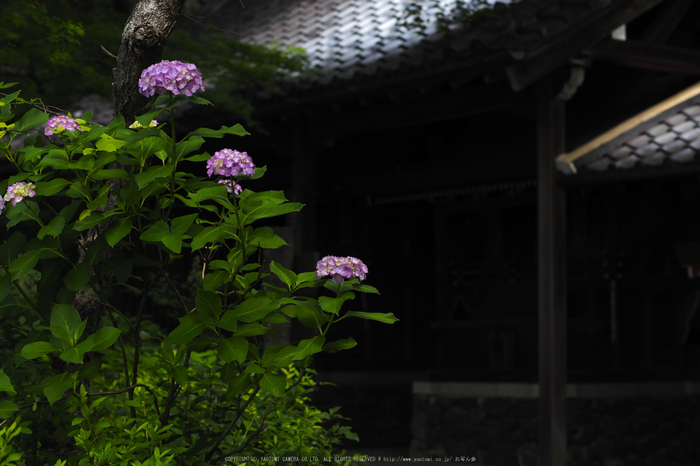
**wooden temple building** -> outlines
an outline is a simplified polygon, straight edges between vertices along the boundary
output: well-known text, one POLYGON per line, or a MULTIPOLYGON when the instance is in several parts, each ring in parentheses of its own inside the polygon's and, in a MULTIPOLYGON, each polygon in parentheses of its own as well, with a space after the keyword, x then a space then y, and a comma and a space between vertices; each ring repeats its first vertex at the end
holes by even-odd
POLYGON ((700 374, 700 292, 698 275, 700 228, 700 88, 694 85, 700 75, 700 2, 686 0, 530 0, 494 5, 491 12, 470 26, 437 32, 433 15, 449 11, 450 1, 424 1, 425 29, 402 29, 399 20, 410 2, 402 0, 251 0, 240 2, 208 1, 199 14, 248 42, 300 46, 308 52, 311 73, 290 84, 284 98, 257 97, 255 116, 270 134, 247 138, 244 149, 269 165, 268 179, 307 207, 290 223, 296 268, 312 270, 316 260, 326 254, 358 256, 369 265, 368 281, 382 292, 353 304, 366 310, 394 312, 402 321, 392 326, 350 323, 338 333, 354 336, 360 344, 355 350, 319 359, 319 370, 380 372, 405 371, 433 380, 539 382, 540 456, 543 465, 566 463, 566 381, 695 380, 700 374))

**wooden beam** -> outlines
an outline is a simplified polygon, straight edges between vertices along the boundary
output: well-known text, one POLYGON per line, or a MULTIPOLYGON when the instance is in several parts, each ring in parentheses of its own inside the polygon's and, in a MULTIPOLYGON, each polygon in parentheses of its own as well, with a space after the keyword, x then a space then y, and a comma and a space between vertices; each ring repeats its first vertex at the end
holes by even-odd
POLYGON ((365 107, 349 106, 344 108, 338 113, 332 116, 337 135, 359 134, 365 132, 389 129, 421 124, 426 124, 497 111, 510 111, 517 99, 508 88, 506 82, 487 85, 470 86, 459 90, 451 91, 438 91, 413 99, 390 105, 375 105, 376 109, 365 107))
POLYGON ((513 90, 518 91, 526 87, 555 70, 577 56, 585 49, 605 38, 617 27, 632 20, 661 2, 662 0, 626 0, 618 2, 613 2, 607 7, 589 16, 585 21, 566 29, 563 33, 549 41, 542 47, 526 53, 518 63, 508 66, 505 70, 513 90))
POLYGON ((616 65, 650 70, 692 75, 700 75, 700 51, 633 41, 620 41, 609 39, 594 46, 590 53, 594 60, 610 63, 616 65))
POLYGON ((660 45, 666 43, 675 30, 694 0, 677 0, 664 4, 661 13, 654 18, 652 25, 642 34, 640 39, 643 42, 660 45))
POLYGON ((539 318, 539 379, 540 395, 539 420, 540 466, 566 466, 566 360, 567 356, 566 329, 567 314, 566 303, 566 220, 566 192, 557 185, 554 159, 565 147, 564 101, 554 100, 550 77, 539 82, 538 97, 538 206, 539 318))

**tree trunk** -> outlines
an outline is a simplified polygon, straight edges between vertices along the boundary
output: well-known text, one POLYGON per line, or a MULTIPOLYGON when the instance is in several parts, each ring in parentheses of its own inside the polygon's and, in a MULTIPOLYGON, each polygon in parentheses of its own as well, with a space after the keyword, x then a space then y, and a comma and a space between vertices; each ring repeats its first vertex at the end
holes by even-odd
MULTIPOLYGON (((113 95, 115 112, 125 118, 127 126, 133 122, 137 116, 143 113, 147 99, 138 92, 138 81, 144 69, 160 60, 164 44, 177 21, 182 15, 184 0, 139 0, 124 28, 117 60, 117 66, 113 71, 113 95)), ((76 294, 74 305, 83 318, 89 317, 95 324, 99 325, 102 305, 92 289, 76 294)), ((109 180, 111 193, 106 209, 111 209, 116 206, 117 194, 124 185, 124 181, 120 179, 109 180)), ((85 245, 107 230, 109 224, 90 228, 82 241, 85 245)), ((84 259, 82 253, 79 262, 84 259)), ((105 259, 110 255, 107 251, 105 259)))
POLYGON ((127 21, 122 34, 122 41, 118 53, 117 66, 113 71, 113 99, 115 112, 125 118, 127 125, 131 124, 137 116, 143 113, 147 99, 138 92, 138 82, 143 70, 161 59, 163 47, 173 28, 183 11, 184 0, 140 0, 127 21))
MULTIPOLYGON (((115 112, 125 118, 127 126, 133 122, 137 116, 143 113, 147 99, 138 92, 138 82, 141 74, 144 69, 160 60, 164 44, 182 13, 185 0, 140 0, 127 21, 122 34, 122 40, 117 59, 117 66, 113 71, 113 95, 115 112)), ((90 288, 75 295, 74 305, 83 319, 87 318, 97 329, 103 312, 103 306, 93 290, 90 288)), ((109 180, 111 193, 106 210, 116 207, 117 194, 124 185, 124 181, 119 179, 109 180)), ((91 228, 80 241, 85 245, 104 233, 110 224, 91 228)), ((85 260, 82 250, 78 262, 85 260)), ((110 251, 105 254, 104 260, 108 258, 110 251)))

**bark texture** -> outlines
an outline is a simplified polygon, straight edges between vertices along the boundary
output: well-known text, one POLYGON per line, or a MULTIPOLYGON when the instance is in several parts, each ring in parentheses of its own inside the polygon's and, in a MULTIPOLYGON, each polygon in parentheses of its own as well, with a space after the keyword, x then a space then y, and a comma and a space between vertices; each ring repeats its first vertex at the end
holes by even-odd
POLYGON ((131 124, 138 115, 142 114, 147 100, 138 91, 138 82, 142 71, 149 66, 161 60, 163 47, 173 28, 182 14, 185 0, 140 0, 127 21, 122 34, 122 40, 118 54, 117 66, 113 71, 113 97, 115 112, 125 118, 127 125, 131 124))

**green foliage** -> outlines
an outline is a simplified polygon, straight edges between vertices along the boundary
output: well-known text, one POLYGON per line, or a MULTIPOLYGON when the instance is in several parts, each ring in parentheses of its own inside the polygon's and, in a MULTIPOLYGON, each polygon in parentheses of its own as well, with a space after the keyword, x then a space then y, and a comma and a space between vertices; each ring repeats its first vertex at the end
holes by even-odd
POLYGON ((247 187, 265 174, 266 167, 257 167, 254 174, 235 177, 245 188, 238 194, 229 193, 224 185, 199 175, 210 155, 200 150, 207 138, 240 137, 249 134, 239 125, 196 129, 178 140, 174 130, 174 107, 183 100, 207 104, 204 98, 162 95, 151 101, 139 129, 127 128, 121 116, 105 127, 90 123, 91 114, 78 121, 82 131, 64 131, 47 139, 26 134, 49 119, 47 114, 33 109, 16 118, 16 106, 27 104, 15 92, 0 99, 0 154, 17 167, 18 174, 0 182, 0 194, 16 183, 32 183, 36 190, 14 205, 8 200, 1 213, 0 290, 1 345, 0 390, 5 394, 0 406, 0 453, 20 465, 23 458, 36 458, 33 464, 120 465, 218 464, 229 455, 329 456, 343 439, 356 439, 335 409, 325 413, 308 404, 313 372, 309 368, 315 354, 348 350, 357 344, 351 337, 329 342, 328 329, 348 317, 395 323, 393 314, 346 310, 358 293, 377 293, 376 289, 355 279, 339 284, 317 278, 314 272, 296 273, 275 262, 264 262, 264 250, 286 246, 284 240, 259 221, 300 211, 302 204, 289 202, 281 191, 254 192, 247 187), (173 330, 161 335, 159 329, 148 324, 144 311, 154 300, 179 308, 173 330), (295 320, 315 330, 311 338, 269 346, 265 337, 274 335, 274 327, 295 320), (172 272, 182 264, 196 264, 200 278, 175 283, 172 272), (148 127, 152 119, 170 115, 169 124, 148 127), (129 294, 134 304, 127 307, 121 298, 129 294), (21 149, 11 144, 24 138, 21 149))
MULTIPOLYGON (((3 0, 0 5, 0 80, 19 82, 24 91, 62 108, 66 108, 76 99, 93 92, 111 100, 112 88, 112 71, 116 62, 105 50, 116 55, 120 45, 122 29, 127 19, 127 15, 115 9, 115 2, 104 0, 77 3, 72 0, 3 0)), ((193 39, 192 34, 176 30, 165 46, 164 56, 197 63, 200 70, 207 76, 208 93, 217 101, 220 108, 231 113, 249 125, 253 123, 251 119, 252 105, 249 97, 252 89, 281 95, 281 78, 292 79, 306 67, 305 52, 299 48, 247 44, 228 37, 223 34, 202 28, 202 34, 193 39)))
POLYGON ((82 2, 79 9, 72 0, 56 0, 49 2, 38 0, 4 0, 0 6, 2 22, 0 29, 0 80, 20 81, 24 90, 30 94, 46 99, 59 106, 65 106, 73 99, 89 93, 99 93, 106 96, 111 92, 111 71, 115 61, 102 51, 100 45, 116 53, 120 42, 121 32, 126 16, 114 11, 111 2, 107 0, 97 0, 90 2, 82 2))
POLYGON ((220 108, 232 112, 248 125, 254 124, 251 118, 253 107, 248 96, 260 92, 279 95, 285 93, 280 83, 293 81, 299 73, 305 70, 307 62, 305 50, 297 47, 287 47, 283 48, 278 45, 267 46, 259 44, 250 44, 233 39, 223 34, 208 32, 200 36, 195 42, 191 36, 180 31, 175 31, 169 40, 163 56, 176 56, 181 60, 197 62, 199 68, 207 77, 207 91, 220 108))
POLYGON ((433 0, 417 0, 406 5, 402 14, 398 21, 399 26, 407 30, 414 30, 424 33, 429 23, 435 21, 437 31, 442 33, 447 32, 454 27, 467 28, 477 23, 493 12, 491 4, 485 0, 455 0, 448 9, 443 8, 440 3, 433 0))

